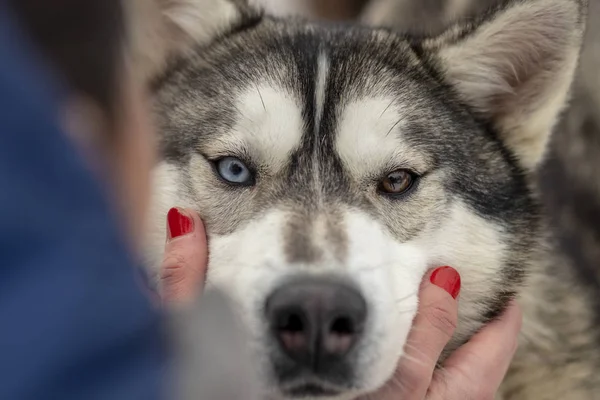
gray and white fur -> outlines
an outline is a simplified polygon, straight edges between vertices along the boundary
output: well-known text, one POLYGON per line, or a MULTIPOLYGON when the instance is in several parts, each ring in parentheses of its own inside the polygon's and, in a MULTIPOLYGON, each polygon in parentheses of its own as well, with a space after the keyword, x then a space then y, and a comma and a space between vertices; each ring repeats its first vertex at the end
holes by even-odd
MULTIPOLYGON (((249 334, 248 344, 262 395, 270 399, 310 398, 351 399, 384 386, 403 354, 418 304, 418 287, 427 269, 443 265, 455 266, 462 276, 458 326, 444 357, 499 314, 511 299, 517 297, 525 312, 519 352, 503 388, 504 399, 593 399, 600 392, 598 334, 593 292, 576 281, 574 271, 558 251, 539 192, 538 167, 544 162, 553 129, 568 102, 582 42, 587 5, 585 0, 506 0, 467 23, 460 23, 433 37, 399 34, 389 29, 271 17, 244 0, 136 0, 133 8, 134 59, 151 88, 163 157, 154 172, 153 206, 148 220, 147 263, 157 273, 165 235, 164 216, 173 205, 197 209, 207 225, 210 256, 208 286, 226 291, 249 334), (298 332, 315 321, 308 317, 293 328, 281 326, 272 305, 288 304, 292 296, 301 310, 340 311, 351 325, 327 331, 319 348, 328 357, 298 354, 298 332), (411 180, 405 191, 391 194, 382 189, 382 181, 399 171, 411 180)), ((476 399, 490 398, 486 392, 476 399)))

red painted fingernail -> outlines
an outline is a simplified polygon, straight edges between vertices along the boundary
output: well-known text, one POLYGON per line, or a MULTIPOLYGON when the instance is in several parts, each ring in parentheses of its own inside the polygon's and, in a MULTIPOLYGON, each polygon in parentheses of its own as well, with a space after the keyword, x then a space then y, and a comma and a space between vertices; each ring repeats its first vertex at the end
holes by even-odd
POLYGON ((460 292, 461 284, 461 279, 459 273, 453 268, 448 266, 444 266, 434 270, 430 277, 431 283, 443 289, 449 293, 455 300, 460 292))
POLYGON ((182 213, 181 209, 175 208, 171 208, 167 214, 168 228, 168 238, 172 239, 188 234, 192 232, 194 227, 193 220, 192 218, 182 213))

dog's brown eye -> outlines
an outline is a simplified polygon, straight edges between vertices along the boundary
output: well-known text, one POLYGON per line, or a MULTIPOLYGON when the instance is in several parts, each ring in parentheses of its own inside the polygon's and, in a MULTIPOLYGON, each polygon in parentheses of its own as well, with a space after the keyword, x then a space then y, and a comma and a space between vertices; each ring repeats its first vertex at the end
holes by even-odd
POLYGON ((380 186, 380 191, 389 194, 401 194, 405 192, 412 187, 414 179, 412 174, 405 170, 398 170, 389 174, 381 181, 380 186))

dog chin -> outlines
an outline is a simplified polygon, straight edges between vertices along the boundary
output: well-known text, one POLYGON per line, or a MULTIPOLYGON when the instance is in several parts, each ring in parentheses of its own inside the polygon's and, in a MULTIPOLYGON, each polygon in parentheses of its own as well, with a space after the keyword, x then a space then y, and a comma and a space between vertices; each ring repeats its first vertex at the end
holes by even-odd
POLYGON ((292 390, 278 390, 278 394, 265 397, 268 400, 343 400, 353 400, 359 398, 359 396, 369 393, 370 392, 356 391, 343 391, 331 390, 326 387, 324 387, 317 385, 304 385, 293 388, 292 390))
POLYGON ((310 384, 304 384, 290 388, 282 389, 282 388, 272 391, 270 395, 266 395, 264 398, 268 400, 350 400, 354 400, 373 393, 377 391, 377 389, 354 389, 350 390, 346 389, 337 389, 326 386, 328 385, 310 384))

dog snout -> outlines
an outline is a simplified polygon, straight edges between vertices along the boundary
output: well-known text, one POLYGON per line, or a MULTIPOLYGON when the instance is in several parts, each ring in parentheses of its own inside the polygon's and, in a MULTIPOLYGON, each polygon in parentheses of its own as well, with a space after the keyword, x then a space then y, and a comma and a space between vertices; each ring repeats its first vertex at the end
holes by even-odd
POLYGON ((282 352, 286 355, 298 366, 317 374, 335 369, 336 365, 345 363, 345 358, 361 337, 367 315, 367 304, 360 291, 348 283, 333 279, 313 278, 304 278, 295 280, 281 286, 272 293, 267 300, 266 311, 272 332, 282 352))

